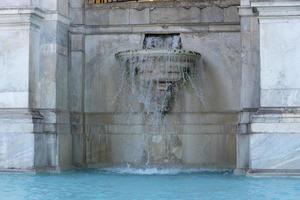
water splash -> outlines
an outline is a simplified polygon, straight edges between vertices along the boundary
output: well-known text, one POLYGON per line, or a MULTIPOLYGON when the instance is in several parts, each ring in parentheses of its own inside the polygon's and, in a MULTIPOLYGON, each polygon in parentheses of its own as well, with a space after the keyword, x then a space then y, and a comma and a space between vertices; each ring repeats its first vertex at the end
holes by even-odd
POLYGON ((218 173, 227 174, 232 172, 232 170, 226 169, 207 169, 201 168, 203 169, 195 168, 187 168, 175 167, 171 168, 157 167, 139 168, 125 167, 111 167, 113 168, 108 168, 100 169, 100 171, 104 172, 121 174, 138 175, 169 175, 188 174, 202 173, 205 174, 218 173))

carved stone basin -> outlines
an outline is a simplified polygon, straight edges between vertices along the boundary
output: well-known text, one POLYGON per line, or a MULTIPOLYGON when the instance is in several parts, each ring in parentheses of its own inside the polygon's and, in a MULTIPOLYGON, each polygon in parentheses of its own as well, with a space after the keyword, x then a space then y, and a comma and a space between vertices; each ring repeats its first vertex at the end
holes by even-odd
POLYGON ((174 96, 178 85, 184 80, 187 80, 189 75, 193 72, 201 56, 199 53, 182 49, 168 49, 153 48, 151 49, 147 49, 123 51, 116 54, 116 58, 120 61, 122 68, 126 71, 128 81, 132 92, 139 100, 139 102, 144 104, 146 112, 151 113, 159 113, 163 115, 169 111, 171 106, 171 100, 174 96))
POLYGON ((180 81, 184 78, 184 74, 188 73, 194 69, 198 60, 201 56, 199 53, 187 50, 179 49, 142 49, 140 50, 132 50, 120 52, 116 54, 116 58, 125 63, 126 67, 130 70, 134 70, 135 75, 139 75, 142 80, 154 81, 162 83, 172 82, 171 83, 180 81))

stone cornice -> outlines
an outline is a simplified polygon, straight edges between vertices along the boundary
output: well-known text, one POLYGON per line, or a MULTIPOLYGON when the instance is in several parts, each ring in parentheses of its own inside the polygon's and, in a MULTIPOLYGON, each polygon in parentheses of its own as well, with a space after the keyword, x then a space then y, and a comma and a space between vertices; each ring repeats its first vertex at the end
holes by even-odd
POLYGON ((52 21, 58 21, 68 25, 70 24, 70 20, 66 17, 65 16, 60 14, 56 12, 48 12, 44 14, 44 16, 45 20, 52 21))
POLYGON ((256 16, 256 13, 253 12, 253 8, 249 6, 242 6, 238 7, 239 9, 239 15, 242 16, 256 16))
POLYGON ((241 1, 237 0, 209 0, 211 1, 203 0, 167 0, 165 1, 141 2, 121 2, 117 3, 95 4, 86 4, 86 8, 93 9, 98 9, 117 8, 128 9, 128 8, 140 10, 147 8, 164 7, 197 7, 202 8, 214 6, 218 7, 222 7, 239 6, 241 1))
POLYGON ((202 23, 204 24, 195 23, 197 24, 163 24, 141 25, 135 25, 113 26, 70 26, 70 32, 75 34, 78 33, 91 35, 96 34, 111 34, 146 33, 144 32, 151 33, 171 33, 175 32, 188 33, 192 33, 215 32, 240 32, 240 25, 236 23, 224 23, 208 24, 202 23))
POLYGON ((0 27, 21 26, 29 26, 31 25, 38 28, 44 18, 44 12, 41 10, 37 8, 26 8, 18 9, 14 8, 9 9, 5 8, 6 9, 0 9, 0 27))
POLYGON ((300 16, 300 1, 283 1, 275 2, 262 1, 258 2, 253 2, 251 3, 251 7, 258 11, 259 17, 270 17, 289 16, 300 16))
POLYGON ((35 27, 40 27, 41 23, 45 20, 50 21, 57 21, 68 25, 70 24, 70 20, 64 16, 56 12, 52 12, 45 10, 44 10, 37 8, 0 8, 0 26, 10 27, 11 26, 25 26, 32 25, 35 27))

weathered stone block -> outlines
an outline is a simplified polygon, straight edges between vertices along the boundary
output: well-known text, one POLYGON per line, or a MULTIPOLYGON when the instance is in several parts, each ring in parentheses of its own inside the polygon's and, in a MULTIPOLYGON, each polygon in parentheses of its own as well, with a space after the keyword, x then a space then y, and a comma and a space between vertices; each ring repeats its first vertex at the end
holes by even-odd
POLYGON ((62 170, 66 169, 70 169, 72 166, 72 136, 69 131, 69 133, 62 134, 58 134, 57 136, 58 158, 58 163, 57 167, 62 170))
POLYGON ((34 146, 34 134, 28 133, 1 133, 0 136, 0 168, 5 169, 25 169, 29 170, 34 168, 34 153, 35 155, 34 146))
POLYGON ((88 25, 108 25, 109 23, 109 18, 110 20, 109 14, 109 10, 107 9, 97 10, 99 9, 87 9, 85 12, 85 24, 88 25))
POLYGON ((74 51, 83 51, 84 49, 84 36, 81 34, 71 34, 71 50, 74 51))
POLYGON ((153 23, 195 23, 200 22, 200 9, 196 7, 187 8, 181 7, 177 8, 171 7, 158 7, 150 10, 150 22, 153 23))
POLYGON ((68 108, 68 67, 69 63, 68 61, 68 57, 60 55, 57 55, 57 60, 56 79, 56 108, 64 110, 67 110, 68 108))
POLYGON ((82 90, 83 92, 82 83, 83 82, 79 81, 83 79, 84 56, 82 52, 76 51, 78 52, 71 52, 71 64, 69 72, 69 105, 70 111, 74 111, 81 112, 82 108, 82 94, 83 96, 82 90))
POLYGON ((113 163, 118 164, 132 163, 137 164, 141 164, 146 161, 144 156, 145 154, 144 150, 146 143, 145 145, 144 136, 142 135, 112 135, 110 136, 111 140, 111 158, 113 163))
POLYGON ((201 12, 201 22, 223 22, 224 20, 224 12, 222 8, 217 7, 213 6, 214 7, 207 7, 202 9, 201 12))
POLYGON ((263 134, 254 134, 250 136, 250 168, 255 171, 264 170, 298 170, 300 163, 299 153, 300 145, 300 134, 285 133, 281 134, 271 133, 269 134, 265 133, 263 134))
POLYGON ((86 159, 85 151, 86 151, 85 147, 86 139, 85 141, 85 136, 82 134, 72 134, 72 161, 75 166, 83 166, 85 163, 86 162, 85 157, 86 159))
POLYGON ((237 147, 237 151, 236 168, 239 169, 248 169, 249 167, 249 157, 250 153, 249 146, 249 135, 243 134, 238 134, 236 139, 237 147))
POLYGON ((231 134, 227 135, 213 134, 215 135, 183 135, 182 138, 183 157, 182 158, 183 163, 190 165, 199 166, 227 168, 229 167, 235 166, 235 135, 231 134))
POLYGON ((142 10, 132 9, 130 9, 130 24, 149 24, 150 20, 150 17, 149 8, 146 8, 142 10))
POLYGON ((71 8, 80 8, 84 7, 85 0, 71 0, 69 1, 70 7, 71 8))
MULTIPOLYGON (((58 21, 56 26, 57 26, 56 38, 56 42, 59 48, 61 45, 61 47, 65 47, 67 49, 69 44, 69 25, 64 23, 60 21, 58 21)), ((68 51, 67 50, 65 55, 66 57, 68 52, 68 51)), ((58 48, 57 51, 59 50, 58 48)), ((60 53, 59 51, 58 53, 60 53)))
POLYGON ((59 13, 65 16, 68 16, 69 14, 69 0, 57 0, 57 4, 58 8, 57 9, 59 13))
POLYGON ((57 153, 57 144, 56 135, 54 134, 35 134, 35 143, 34 150, 35 150, 34 154, 35 162, 34 166, 36 169, 43 168, 52 167, 54 168, 58 166, 57 153))
POLYGON ((112 25, 125 24, 129 24, 130 22, 130 14, 128 9, 111 9, 109 12, 109 24, 112 25))
POLYGON ((0 31, 0 70, 1 74, 0 85, 0 105, 2 108, 9 107, 27 107, 29 104, 28 100, 29 98, 29 72, 30 68, 29 64, 30 60, 30 46, 29 42, 30 36, 29 26, 28 29, 13 29, 15 28, 5 29, 0 31))
POLYGON ((50 10, 57 10, 57 0, 40 0, 40 6, 45 9, 50 10))
POLYGON ((74 8, 70 9, 70 19, 73 25, 74 24, 83 24, 83 12, 81 8, 74 8))
POLYGON ((251 18, 242 16, 241 19, 240 24, 241 22, 241 32, 250 32, 251 28, 250 30, 251 26, 250 28, 251 24, 251 18))
POLYGON ((298 45, 300 30, 300 20, 295 18, 287 18, 283 19, 261 19, 260 24, 260 41, 261 63, 261 106, 272 107, 300 106, 300 102, 299 98, 300 94, 300 82, 299 78, 300 72, 299 68, 300 62, 298 56, 300 53, 300 49, 298 45), (272 39, 276 36, 276 40, 272 39))
POLYGON ((224 8, 224 22, 235 22, 239 23, 240 19, 239 20, 238 8, 235 6, 230 6, 232 7, 224 8))
POLYGON ((0 5, 0 7, 25 7, 30 6, 32 5, 32 1, 30 0, 17 0, 13 1, 9 0, 1 0, 0 5))

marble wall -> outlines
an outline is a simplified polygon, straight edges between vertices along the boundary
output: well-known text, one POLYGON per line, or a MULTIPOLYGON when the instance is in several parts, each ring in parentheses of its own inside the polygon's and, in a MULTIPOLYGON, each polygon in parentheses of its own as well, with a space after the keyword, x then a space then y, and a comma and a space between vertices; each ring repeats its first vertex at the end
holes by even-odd
POLYGON ((261 27, 260 35, 261 41, 260 45, 261 53, 261 78, 261 95, 260 99, 262 107, 299 107, 300 103, 299 98, 300 92, 300 80, 297 78, 300 72, 298 68, 300 63, 298 56, 300 49, 297 44, 298 37, 300 33, 299 29, 300 25, 300 21, 297 17, 290 19, 285 18, 277 19, 270 19, 270 20, 262 18, 260 21, 260 29, 261 27), (271 40, 271 38, 276 36, 277 40, 271 40), (275 35, 274 32, 280 29, 275 35))
POLYGON ((69 57, 68 53, 69 39, 68 31, 69 27, 69 23, 67 17, 64 12, 60 12, 60 7, 58 1, 54 3, 51 11, 41 6, 42 1, 23 1, 5 1, 0 3, 0 41, 1 39, 0 68, 3 76, 0 82, 0 124, 1 129, 0 134, 1 141, 0 160, 0 168, 6 170, 30 170, 49 169, 58 170, 71 167, 72 161, 72 138, 70 132, 70 120, 68 108, 68 69, 69 57))
POLYGON ((241 171, 258 174, 265 173, 281 173, 290 174, 299 173, 299 95, 298 45, 300 6, 299 1, 259 1, 243 0, 209 1, 151 2, 138 3, 134 2, 98 5, 93 5, 83 0, 17 0, 13 1, 1 0, 0 5, 0 71, 2 75, 0 82, 0 170, 30 170, 49 169, 60 170, 76 166, 80 167, 106 165, 132 164, 136 166, 155 165, 180 165, 196 167, 221 168, 237 168, 236 172, 241 171), (202 56, 194 81, 184 85, 178 90, 170 112, 164 117, 159 126, 154 126, 151 116, 144 113, 142 104, 138 102, 130 92, 122 87, 124 81, 121 67, 114 56, 117 52, 130 49, 140 49, 146 33, 157 34, 179 33, 182 40, 183 48, 199 52, 202 56))
POLYGON ((281 111, 277 110, 276 113, 268 111, 262 112, 253 116, 251 125, 250 146, 249 145, 250 153, 250 170, 257 173, 262 172, 270 172, 274 171, 283 172, 299 172, 299 135, 300 126, 298 118, 300 113, 294 111, 290 113, 286 111, 281 111))
POLYGON ((242 66, 243 68, 243 81, 244 85, 241 90, 243 96, 248 97, 242 100, 244 103, 241 117, 239 133, 237 139, 238 144, 237 155, 237 168, 246 170, 251 174, 276 174, 280 173, 293 175, 299 173, 299 123, 298 119, 299 111, 298 90, 299 86, 299 82, 297 78, 299 74, 297 67, 299 64, 298 54, 299 50, 297 43, 299 33, 299 1, 250 1, 244 0, 240 9, 242 37, 243 49, 242 57, 244 61, 242 66), (247 92, 252 95, 252 98, 243 94, 247 92), (250 82, 256 79, 257 86, 250 82))
POLYGON ((88 5, 83 13, 85 17, 81 18, 77 11, 82 4, 74 4, 70 12, 77 16, 73 18, 75 25, 71 26, 72 49, 72 61, 71 70, 76 78, 72 78, 71 88, 73 116, 78 121, 73 123, 73 157, 77 165, 84 165, 85 158, 89 166, 100 164, 108 165, 115 164, 131 164, 139 166, 148 164, 182 164, 187 166, 229 168, 235 168, 235 156, 237 125, 239 121, 241 73, 239 18, 237 11, 238 1, 229 1, 220 3, 220 1, 191 3, 187 1, 174 7, 164 2, 158 3, 120 4, 116 7, 109 5, 88 5), (180 33, 184 48, 202 53, 202 65, 198 66, 201 72, 198 77, 195 87, 198 91, 193 90, 192 86, 184 86, 178 93, 171 112, 164 119, 160 128, 149 126, 149 120, 142 110, 142 105, 133 98, 129 99, 127 94, 120 92, 122 88, 122 71, 114 56, 117 52, 130 49, 141 49, 145 33, 180 33), (75 79, 85 77, 84 85, 80 84, 75 79), (75 113, 83 109, 85 114, 84 118, 75 113), (83 18, 86 25, 84 31, 81 26, 83 18), (84 88, 84 99, 80 98, 82 89, 84 88), (202 104, 199 96, 199 90, 203 99, 202 104))

